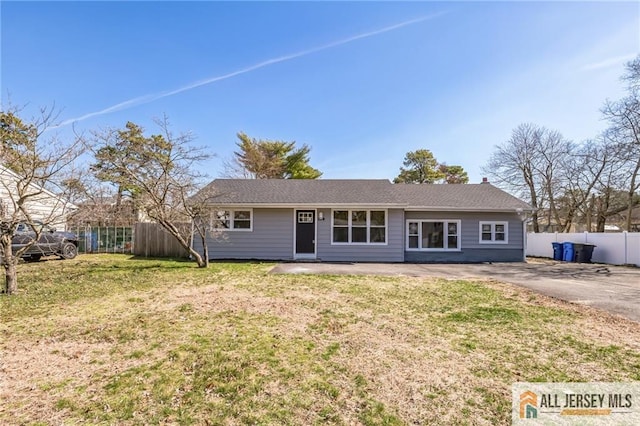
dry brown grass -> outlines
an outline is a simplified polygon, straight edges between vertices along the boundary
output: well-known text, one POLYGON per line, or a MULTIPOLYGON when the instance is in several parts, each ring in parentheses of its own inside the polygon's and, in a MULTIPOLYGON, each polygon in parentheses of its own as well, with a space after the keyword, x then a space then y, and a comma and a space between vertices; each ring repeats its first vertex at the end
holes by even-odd
POLYGON ((181 262, 132 260, 122 256, 83 256, 72 262, 49 262, 22 267, 23 291, 15 297, 1 299, 2 317, 0 423, 5 424, 397 424, 509 424, 511 384, 517 381, 617 381, 640 380, 640 325, 582 306, 571 305, 498 282, 468 282, 399 277, 309 276, 268 275, 270 264, 216 264, 207 272, 181 262), (69 289, 59 278, 70 277, 69 289))

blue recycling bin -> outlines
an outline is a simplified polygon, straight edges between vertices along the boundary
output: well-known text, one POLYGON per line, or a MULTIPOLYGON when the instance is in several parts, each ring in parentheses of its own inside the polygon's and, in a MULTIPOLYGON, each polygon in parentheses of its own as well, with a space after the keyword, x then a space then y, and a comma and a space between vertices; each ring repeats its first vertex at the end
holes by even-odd
POLYGON ((564 242, 563 245, 563 260, 567 262, 573 262, 574 258, 574 243, 570 242, 564 242))
POLYGON ((563 244, 561 243, 556 242, 552 242, 553 252, 553 260, 563 261, 563 244))

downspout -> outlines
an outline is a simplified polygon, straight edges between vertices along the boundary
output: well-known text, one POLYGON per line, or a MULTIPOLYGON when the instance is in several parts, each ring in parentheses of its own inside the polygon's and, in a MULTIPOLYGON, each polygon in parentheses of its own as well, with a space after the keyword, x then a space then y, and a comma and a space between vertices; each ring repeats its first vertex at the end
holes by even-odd
POLYGON ((522 262, 526 262, 527 253, 526 255, 527 247, 527 236, 526 227, 527 215, 521 208, 517 208, 516 213, 521 220, 522 222, 522 239, 523 243, 522 258, 522 262))

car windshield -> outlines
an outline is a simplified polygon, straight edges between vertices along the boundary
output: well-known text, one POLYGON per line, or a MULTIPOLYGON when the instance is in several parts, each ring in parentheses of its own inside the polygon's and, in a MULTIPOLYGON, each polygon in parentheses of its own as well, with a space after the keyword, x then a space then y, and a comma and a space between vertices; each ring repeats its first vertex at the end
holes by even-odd
POLYGON ((36 230, 43 232, 55 232, 55 229, 39 221, 33 221, 33 229, 30 224, 26 223, 19 223, 16 228, 16 232, 32 232, 36 230))

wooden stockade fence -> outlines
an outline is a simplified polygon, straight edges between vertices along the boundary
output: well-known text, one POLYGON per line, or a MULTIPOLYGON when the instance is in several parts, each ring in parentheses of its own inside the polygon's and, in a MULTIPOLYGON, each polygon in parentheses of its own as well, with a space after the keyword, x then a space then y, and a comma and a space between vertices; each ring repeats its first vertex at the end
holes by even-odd
MULTIPOLYGON (((137 256, 150 257, 174 257, 185 258, 189 256, 188 252, 179 244, 177 240, 157 223, 136 223, 134 227, 135 243, 133 247, 133 254, 137 256)), ((186 228, 190 224, 180 224, 186 228)))

